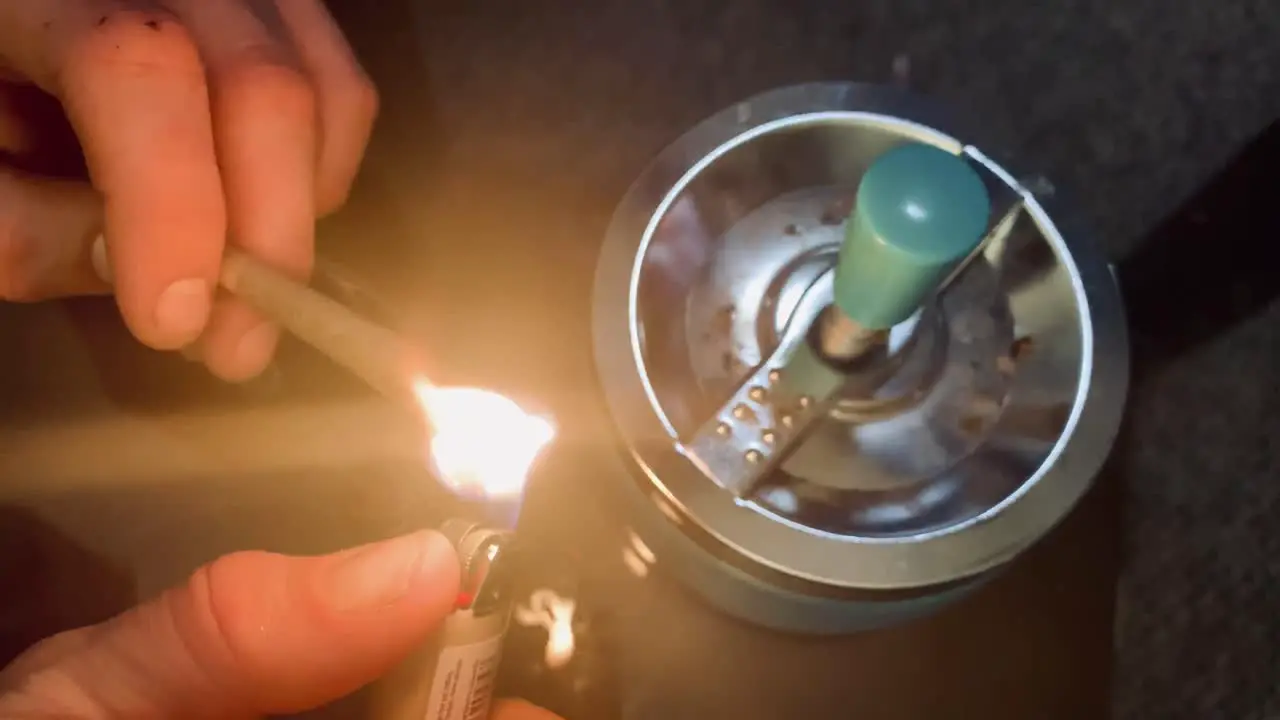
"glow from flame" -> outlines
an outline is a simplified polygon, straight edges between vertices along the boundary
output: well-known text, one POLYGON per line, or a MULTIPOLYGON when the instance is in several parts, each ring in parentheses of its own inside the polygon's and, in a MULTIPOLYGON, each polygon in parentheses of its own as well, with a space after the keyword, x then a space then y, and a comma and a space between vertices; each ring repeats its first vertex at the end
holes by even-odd
POLYGON ((431 427, 428 459, 442 480, 454 491, 464 496, 494 499, 514 499, 521 495, 532 466, 543 449, 555 437, 555 429, 550 421, 526 412, 510 399, 492 391, 476 388, 436 387, 424 381, 415 381, 414 392, 431 427))
POLYGON ((549 634, 544 653, 544 659, 549 668, 558 668, 567 663, 573 656, 575 649, 576 642, 572 625, 572 614, 557 616, 548 630, 549 634))
POLYGON ((534 591, 526 604, 517 606, 514 613, 516 622, 527 627, 543 627, 548 634, 544 652, 544 662, 547 667, 553 669, 562 667, 572 659, 576 650, 576 640, 573 624, 576 611, 576 601, 558 596, 555 592, 545 588, 534 591))

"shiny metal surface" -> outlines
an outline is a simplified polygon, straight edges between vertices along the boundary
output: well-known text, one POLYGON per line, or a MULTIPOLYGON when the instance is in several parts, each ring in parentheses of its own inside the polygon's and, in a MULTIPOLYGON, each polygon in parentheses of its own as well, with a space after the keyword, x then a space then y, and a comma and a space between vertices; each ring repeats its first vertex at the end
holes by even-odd
POLYGON ((750 402, 749 389, 771 387, 765 376, 788 364, 783 354, 798 352, 823 308, 832 303, 832 271, 843 216, 840 190, 786 195, 752 212, 724 236, 725 247, 690 293, 685 331, 692 367, 709 400, 722 408, 700 433, 705 454, 721 460, 713 470, 699 462, 702 471, 742 498, 744 487, 758 490, 753 498, 771 511, 803 525, 845 533, 908 532, 938 521, 939 501, 954 494, 935 487, 934 478, 963 459, 983 440, 1008 391, 1009 375, 999 368, 1013 338, 1010 315, 990 268, 984 262, 951 286, 945 296, 887 332, 885 357, 870 355, 846 380, 807 353, 794 360, 810 376, 830 375, 808 393, 815 407, 784 415, 783 423, 750 402), (839 423, 829 423, 804 437, 804 444, 762 488, 761 477, 784 459, 787 443, 802 437, 801 418, 811 423, 817 406, 828 407, 839 423), (828 403, 823 390, 844 386, 835 403, 828 403), (739 365, 753 367, 753 378, 743 381, 739 365), (720 387, 734 388, 734 396, 725 403, 720 387), (903 492, 876 495, 858 491, 890 489, 903 492), (740 406, 750 410, 743 421, 733 417, 740 406), (758 453, 750 463, 742 460, 752 449, 758 453), (760 438, 776 431, 776 437, 764 444, 760 438), (733 356, 735 363, 721 360, 722 353, 733 356), (920 483, 914 494, 905 490, 920 483))
MULTIPOLYGON (((812 323, 830 301, 832 273, 826 273, 806 289, 781 333, 779 343, 746 377, 724 378, 738 386, 726 400, 720 400, 710 419, 700 425, 689 440, 678 442, 678 450, 700 471, 740 500, 747 500, 786 458, 789 450, 803 442, 808 430, 823 418, 851 380, 821 359, 809 341, 812 323)), ((697 357, 699 345, 690 344, 691 355, 697 357)), ((716 332, 716 328, 706 328, 707 335, 716 332)))
MULTIPOLYGON (((742 382, 744 371, 759 367, 766 358, 784 349, 783 334, 788 330, 801 340, 817 316, 834 300, 831 273, 843 233, 841 228, 852 198, 844 188, 817 188, 786 194, 751 212, 727 232, 721 243, 732 251, 717 254, 698 281, 691 286, 686 304, 685 339, 692 370, 704 394, 717 403, 742 382)), ((913 334, 918 318, 913 317, 891 329, 885 339, 891 354, 899 354, 913 334)), ((838 405, 844 415, 855 415, 866 402, 858 393, 850 392, 838 405)), ((888 403, 894 387, 881 387, 870 404, 879 406, 888 403)))
POLYGON ((623 201, 611 226, 597 274, 594 327, 597 361, 609 404, 637 468, 636 481, 686 537, 753 577, 818 593, 925 587, 974 576, 1019 554, 1063 517, 1087 488, 1115 439, 1127 384, 1127 341, 1115 283, 1101 257, 1077 237, 1062 234, 1045 205, 981 152, 944 132, 940 115, 893 91, 851 84, 813 84, 768 93, 728 109, 691 131, 659 158, 623 201), (885 474, 877 480, 860 471, 840 480, 788 465, 820 497, 805 507, 793 484, 781 483, 743 503, 708 478, 674 449, 682 431, 702 423, 716 385, 714 368, 738 370, 759 361, 763 348, 740 342, 776 321, 797 294, 773 283, 789 263, 811 280, 823 272, 824 231, 803 240, 785 224, 772 239, 788 245, 774 271, 756 273, 740 284, 739 295, 757 293, 756 317, 728 313, 730 332, 717 342, 744 344, 737 363, 713 363, 693 352, 710 328, 689 322, 707 305, 696 300, 718 268, 752 256, 725 239, 761 208, 806 194, 856 187, 858 177, 879 153, 904 141, 921 141, 966 154, 1026 205, 1010 232, 992 239, 941 299, 938 312, 949 359, 968 346, 980 368, 944 363, 929 395, 942 398, 922 415, 975 430, 959 440, 938 435, 930 422, 902 428, 913 407, 886 420, 823 424, 834 433, 857 434, 861 459, 874 458, 885 474), (981 397, 978 426, 966 419, 976 398, 946 390, 974 389, 981 397), (922 451, 926 434, 944 447, 941 456, 922 451))
POLYGON ((487 527, 472 520, 452 519, 442 525, 441 531, 457 551, 461 569, 460 587, 471 599, 470 605, 465 607, 477 615, 486 615, 505 602, 509 583, 513 536, 513 532, 487 527))
POLYGON ((1013 377, 1001 360, 1013 340, 1013 324, 992 272, 979 266, 941 298, 941 302, 922 311, 914 329, 916 341, 907 347, 902 370, 882 385, 883 393, 836 410, 835 416, 814 431, 775 477, 760 489, 757 499, 765 509, 810 528, 846 535, 865 537, 917 534, 964 520, 974 507, 980 507, 981 480, 964 475, 963 462, 990 440, 1001 411, 1010 397, 1013 377))

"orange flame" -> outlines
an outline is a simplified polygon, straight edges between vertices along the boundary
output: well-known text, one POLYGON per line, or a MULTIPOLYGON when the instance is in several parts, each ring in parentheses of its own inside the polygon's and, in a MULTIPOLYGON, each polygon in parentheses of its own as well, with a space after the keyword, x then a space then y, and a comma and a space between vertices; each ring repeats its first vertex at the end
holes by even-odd
POLYGON ((432 429, 428 459, 442 480, 454 491, 467 496, 494 499, 518 498, 526 485, 531 468, 544 448, 555 436, 555 426, 547 419, 527 413, 513 401, 498 393, 484 389, 436 387, 422 379, 414 382, 414 393, 432 429))

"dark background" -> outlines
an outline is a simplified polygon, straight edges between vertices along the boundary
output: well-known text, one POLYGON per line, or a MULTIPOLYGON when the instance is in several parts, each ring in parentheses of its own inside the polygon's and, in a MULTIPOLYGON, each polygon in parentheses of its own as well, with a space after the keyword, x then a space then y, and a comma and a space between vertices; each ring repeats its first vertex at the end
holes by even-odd
MULTIPOLYGON (((650 157, 692 124, 726 105, 777 85, 826 79, 906 81, 980 118, 996 156, 1066 192, 1112 258, 1122 258, 1280 111, 1280 7, 1270 0, 868 1, 667 0, 332 2, 383 92, 385 114, 349 211, 323 224, 322 251, 371 284, 425 348, 447 382, 476 381, 546 403, 566 427, 570 459, 561 459, 565 537, 617 532, 623 521, 585 500, 585 488, 618 472, 602 455, 601 420, 587 340, 589 290, 597 246, 614 204, 650 157)), ((623 637, 643 638, 618 664, 631 681, 633 717, 951 717, 1086 718, 1114 709, 1117 718, 1280 718, 1280 557, 1277 435, 1280 307, 1272 303, 1255 316, 1140 378, 1132 402, 1130 432, 1100 493, 1001 582, 967 604, 917 627, 836 644, 778 639, 723 620, 664 582, 619 593, 643 600, 622 616, 623 637), (1116 512, 1126 495, 1123 539, 1116 512)), ((0 453, 6 513, 0 513, 0 580, 5 588, 0 636, 14 646, 62 626, 88 622, 179 579, 197 562, 242 546, 302 552, 330 549, 419 523, 401 465, 373 464, 220 473, 211 459, 197 475, 142 481, 126 472, 62 473, 0 453)), ((136 354, 100 306, 0 307, 0 332, 13 352, 2 375, 4 449, 30 447, 12 427, 60 430, 107 417, 120 437, 184 468, 211 440, 155 430, 146 419, 163 413, 237 412, 316 394, 344 395, 286 355, 282 371, 247 389, 218 389, 181 361, 136 354)), ((1204 253, 1232 253, 1232 243, 1276 240, 1208 235, 1204 253)), ((1210 275, 1202 283, 1230 290, 1228 280, 1210 275)), ((1185 312, 1170 287, 1169 314, 1185 312)))

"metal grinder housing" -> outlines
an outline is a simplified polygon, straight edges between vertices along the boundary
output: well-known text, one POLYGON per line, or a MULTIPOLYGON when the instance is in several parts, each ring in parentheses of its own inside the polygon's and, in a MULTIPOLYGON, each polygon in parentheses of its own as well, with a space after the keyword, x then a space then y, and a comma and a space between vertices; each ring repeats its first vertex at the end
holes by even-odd
MULTIPOLYGON (((593 330, 598 372, 630 472, 616 484, 636 530, 668 569, 724 611, 764 626, 799 632, 849 632, 915 618, 960 597, 1038 540, 1072 509, 1102 466, 1119 428, 1128 380, 1128 343, 1115 276, 1102 256, 1065 225, 1052 193, 1035 194, 983 152, 949 130, 945 116, 922 100, 888 88, 844 82, 787 87, 743 102, 704 121, 660 155, 629 191, 614 216, 598 266, 593 305, 593 330), (823 315, 834 306, 864 179, 878 159, 908 144, 930 146, 965 160, 981 178, 990 202, 989 221, 971 254, 920 294, 914 311, 876 331, 875 380, 829 393, 828 401, 809 408, 811 421, 767 472, 754 472, 793 417, 784 412, 760 413, 753 406, 789 368, 769 369, 788 342, 813 344, 823 315), (734 473, 751 475, 751 482, 735 484, 734 473)), ((863 296, 882 297, 882 290, 864 285, 863 296)))

